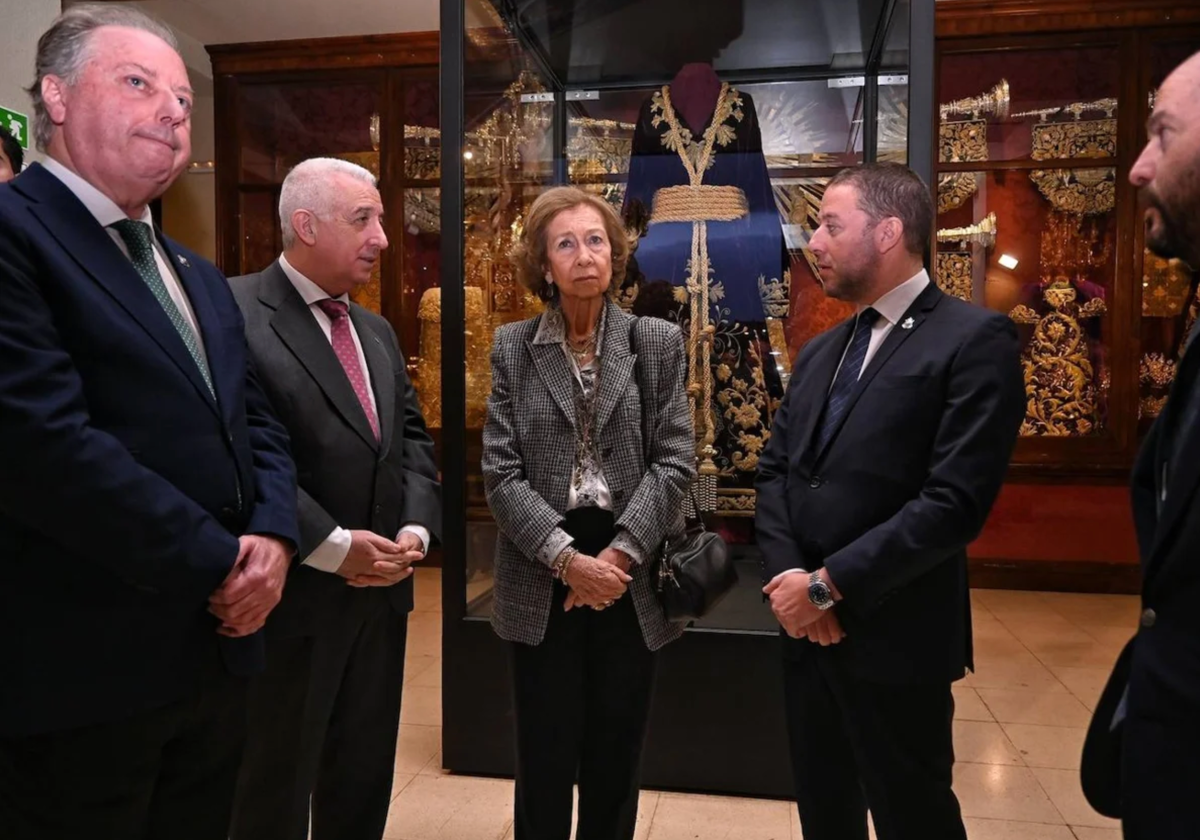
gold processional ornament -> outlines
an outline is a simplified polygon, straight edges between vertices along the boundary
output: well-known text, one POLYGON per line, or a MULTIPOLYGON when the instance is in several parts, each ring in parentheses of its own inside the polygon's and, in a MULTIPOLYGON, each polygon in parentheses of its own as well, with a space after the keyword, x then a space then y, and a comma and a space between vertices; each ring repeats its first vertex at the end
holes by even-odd
POLYGON ((939 252, 936 256, 936 281, 939 288, 945 293, 968 302, 972 301, 974 284, 973 271, 974 263, 972 253, 966 249, 971 245, 979 245, 986 249, 992 248, 995 243, 998 226, 996 214, 992 211, 981 222, 963 227, 942 229, 937 232, 937 243, 957 243, 960 250, 939 252))
MULTIPOLYGON (((939 139, 939 163, 983 162, 989 159, 987 136, 987 117, 1006 118, 1011 102, 1009 83, 1003 79, 990 90, 980 95, 957 100, 940 106, 939 139), (957 116, 967 116, 966 120, 950 120, 957 116)), ((959 208, 978 191, 978 172, 956 172, 940 175, 938 181, 938 212, 942 213, 959 208)))

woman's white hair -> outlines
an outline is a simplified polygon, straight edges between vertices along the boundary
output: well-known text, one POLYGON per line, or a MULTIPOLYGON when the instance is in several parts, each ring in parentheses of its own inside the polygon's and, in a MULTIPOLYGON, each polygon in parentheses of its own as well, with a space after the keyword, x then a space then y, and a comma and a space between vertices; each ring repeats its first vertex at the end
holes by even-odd
POLYGON ((279 214, 281 225, 283 247, 287 249, 293 246, 297 237, 292 224, 292 217, 297 210, 308 210, 319 218, 325 219, 331 215, 337 192, 331 188, 332 175, 342 174, 375 186, 376 178, 370 171, 356 164, 336 158, 311 158, 300 163, 291 170, 283 181, 279 203, 279 214))

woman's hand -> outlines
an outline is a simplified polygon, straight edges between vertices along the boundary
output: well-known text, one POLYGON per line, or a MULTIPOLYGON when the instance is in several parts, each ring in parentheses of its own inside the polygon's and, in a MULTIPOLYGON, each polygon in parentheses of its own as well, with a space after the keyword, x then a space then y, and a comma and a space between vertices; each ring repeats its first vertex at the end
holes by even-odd
POLYGON ((632 578, 613 564, 580 553, 571 563, 565 576, 565 582, 571 590, 564 606, 568 610, 575 606, 589 606, 595 608, 603 608, 624 595, 632 578))
POLYGON ((610 546, 602 551, 597 558, 600 561, 607 563, 616 567, 626 574, 630 571, 632 563, 630 556, 625 552, 610 546))

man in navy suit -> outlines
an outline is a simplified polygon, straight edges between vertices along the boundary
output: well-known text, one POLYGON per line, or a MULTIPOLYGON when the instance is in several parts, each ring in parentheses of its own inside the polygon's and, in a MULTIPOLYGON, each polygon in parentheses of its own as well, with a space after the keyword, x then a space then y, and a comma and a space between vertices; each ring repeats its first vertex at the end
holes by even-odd
MULTIPOLYGON (((1107 813, 1120 815, 1126 840, 1190 840, 1200 833, 1194 811, 1200 784, 1200 615, 1200 417, 1200 328, 1193 327, 1166 406, 1143 443, 1132 474, 1132 504, 1143 574, 1141 614, 1138 631, 1121 657, 1095 712, 1082 767, 1085 792, 1098 782, 1114 796, 1091 799, 1107 813)), ((1148 142, 1129 175, 1146 202, 1146 245, 1155 252, 1200 268, 1200 55, 1195 55, 1171 73, 1158 91, 1148 128, 1148 142)))
POLYGON ((868 807, 880 840, 966 840, 952 781, 952 684, 973 665, 965 546, 978 534, 1002 483, 1025 410, 1017 333, 1010 319, 943 294, 931 282, 921 263, 930 243, 934 214, 930 191, 910 169, 894 164, 875 164, 844 171, 830 182, 823 199, 819 227, 810 241, 827 295, 856 304, 856 317, 813 340, 800 352, 760 465, 756 522, 771 607, 783 629, 786 708, 799 812, 805 840, 866 840, 868 807))
POLYGON ((216 840, 226 835, 244 732, 245 677, 263 667, 260 628, 279 599, 297 536, 296 484, 286 436, 248 366, 241 316, 225 280, 215 267, 160 235, 147 208, 178 176, 188 160, 192 91, 169 29, 124 6, 79 6, 66 11, 39 40, 33 97, 37 142, 49 159, 0 189, 0 830, 6 840, 94 837, 216 840))

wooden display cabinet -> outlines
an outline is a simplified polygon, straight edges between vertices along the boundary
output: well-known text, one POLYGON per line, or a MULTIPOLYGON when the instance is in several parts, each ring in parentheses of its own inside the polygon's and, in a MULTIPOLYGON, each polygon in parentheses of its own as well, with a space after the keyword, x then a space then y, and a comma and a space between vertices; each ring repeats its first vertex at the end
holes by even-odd
POLYGON ((941 0, 937 9, 935 175, 939 214, 935 275, 942 289, 1009 315, 1018 323, 1024 349, 1028 410, 1009 478, 984 533, 972 549, 972 585, 1119 591, 1138 591, 1137 551, 1125 483, 1139 444, 1166 396, 1173 362, 1194 316, 1190 274, 1144 252, 1143 207, 1127 176, 1143 145, 1153 92, 1172 68, 1200 47, 1200 5, 1195 3, 941 0))

